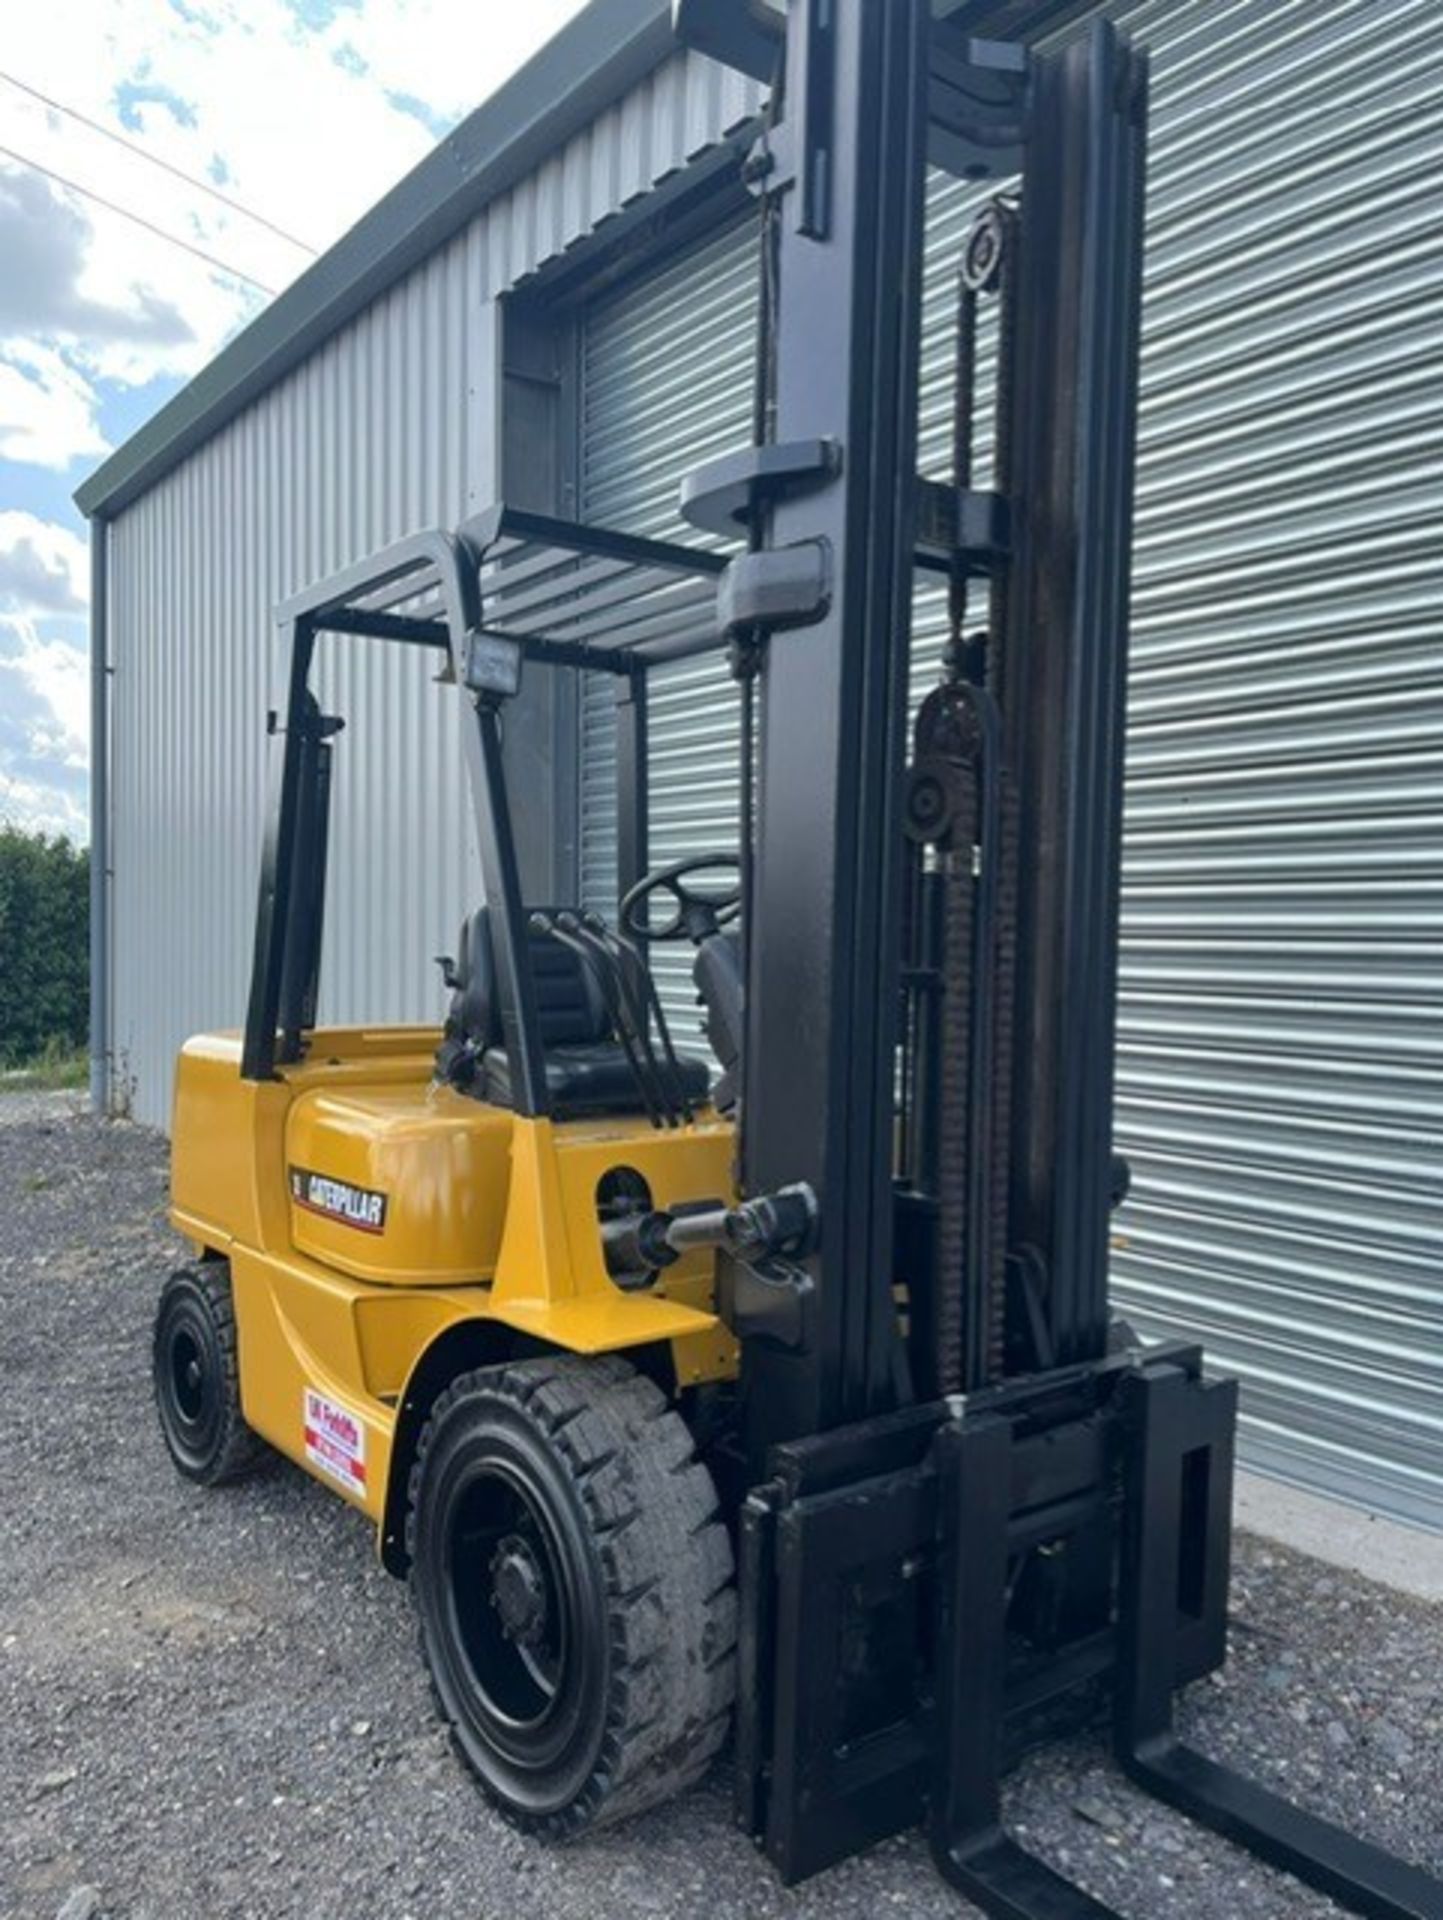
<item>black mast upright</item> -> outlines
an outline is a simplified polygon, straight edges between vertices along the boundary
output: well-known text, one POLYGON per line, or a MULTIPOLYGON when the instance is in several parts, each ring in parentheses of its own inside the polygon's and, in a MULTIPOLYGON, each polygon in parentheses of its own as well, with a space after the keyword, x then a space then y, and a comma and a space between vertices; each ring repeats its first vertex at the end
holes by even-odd
POLYGON ((1011 446, 1014 538, 1004 622, 991 666, 1004 729, 1004 750, 1020 799, 1018 961, 1012 1101, 1010 1244, 1034 1255, 1044 1276, 1053 1361, 1060 1365, 1101 1358, 1108 1344, 1107 1276, 1125 713, 1147 98, 1147 58, 1101 27, 1057 57, 1035 62, 1016 284, 1014 371, 1005 431, 1011 446))
POLYGON ((892 1293, 891 1117, 899 959, 894 933, 900 906, 899 782, 903 755, 914 548, 914 494, 897 479, 915 472, 929 22, 926 0, 840 7, 806 2, 788 11, 785 112, 772 142, 771 192, 780 192, 774 474, 751 494, 766 516, 769 557, 785 554, 818 588, 805 623, 771 634, 762 671, 760 789, 748 995, 743 1181, 751 1194, 806 1183, 820 1203, 816 1247, 805 1259, 806 1333, 795 1345, 748 1341, 743 1368, 749 1457, 760 1466, 768 1445, 882 1411, 898 1393, 897 1338, 892 1293))

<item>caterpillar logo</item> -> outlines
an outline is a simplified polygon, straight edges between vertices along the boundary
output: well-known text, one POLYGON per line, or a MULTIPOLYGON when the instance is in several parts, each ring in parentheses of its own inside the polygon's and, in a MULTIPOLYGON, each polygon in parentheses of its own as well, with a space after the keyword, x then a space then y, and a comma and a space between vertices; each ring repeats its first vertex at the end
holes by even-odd
POLYGON ((329 1176, 293 1166, 289 1170, 290 1190, 294 1203, 303 1209, 364 1232, 379 1235, 384 1232, 388 1196, 382 1193, 354 1186, 329 1176))

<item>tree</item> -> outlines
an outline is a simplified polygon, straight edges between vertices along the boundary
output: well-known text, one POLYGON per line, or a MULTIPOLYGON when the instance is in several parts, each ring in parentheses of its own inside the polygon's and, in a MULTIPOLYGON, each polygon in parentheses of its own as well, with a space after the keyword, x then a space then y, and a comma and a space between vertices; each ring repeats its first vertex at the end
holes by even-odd
POLYGON ((47 1047, 75 1051, 85 1046, 88 1024, 89 964, 89 853, 62 837, 26 832, 14 826, 0 825, 0 1066, 14 1066, 37 1058, 47 1047))

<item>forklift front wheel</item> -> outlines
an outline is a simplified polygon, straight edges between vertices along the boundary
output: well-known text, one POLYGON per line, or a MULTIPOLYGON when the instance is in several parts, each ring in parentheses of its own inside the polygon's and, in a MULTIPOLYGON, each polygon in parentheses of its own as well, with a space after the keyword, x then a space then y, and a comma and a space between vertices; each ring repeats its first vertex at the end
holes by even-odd
POLYGON ((695 1458, 690 1434, 657 1386, 620 1358, 556 1356, 467 1373, 440 1395, 421 1438, 410 1481, 407 1541, 421 1644, 438 1706, 462 1758, 504 1816, 524 1830, 557 1838, 638 1812, 696 1782, 725 1738, 734 1691, 736 1613, 731 1551, 711 1475, 695 1458))
POLYGON ((172 1273, 162 1290, 153 1332, 153 1383, 162 1433, 174 1464, 182 1475, 205 1486, 217 1485, 253 1470, 265 1456, 264 1444, 246 1425, 241 1408, 237 1340, 228 1264, 218 1260, 172 1273))

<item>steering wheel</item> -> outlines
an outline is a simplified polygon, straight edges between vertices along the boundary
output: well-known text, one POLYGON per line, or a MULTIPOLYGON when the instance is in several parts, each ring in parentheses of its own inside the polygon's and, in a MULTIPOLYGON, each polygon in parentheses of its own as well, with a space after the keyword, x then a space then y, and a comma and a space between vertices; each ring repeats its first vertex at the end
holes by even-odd
POLYGON ((630 889, 620 905, 620 926, 631 938, 657 943, 689 939, 698 944, 737 919, 741 908, 740 877, 722 893, 702 893, 685 884, 689 877, 702 871, 721 869, 739 875, 740 861, 737 855, 712 853, 686 858, 650 874, 630 889), (666 894, 674 905, 674 913, 659 927, 653 927, 646 910, 656 894, 666 894))

